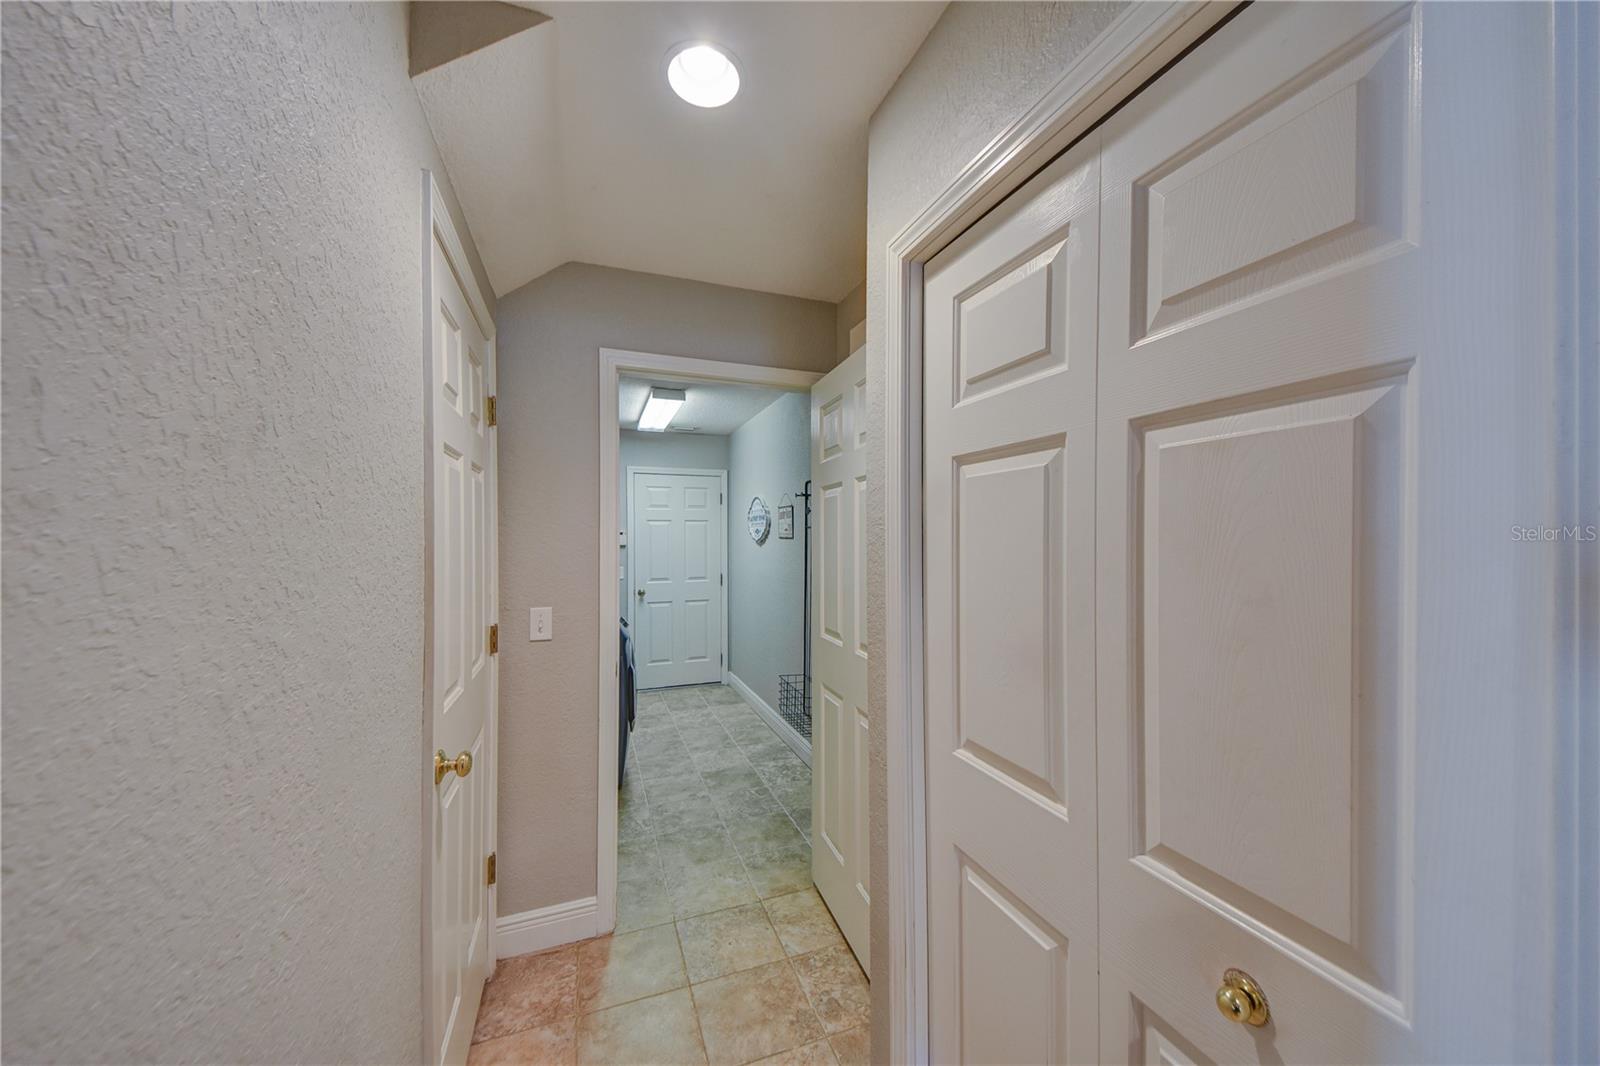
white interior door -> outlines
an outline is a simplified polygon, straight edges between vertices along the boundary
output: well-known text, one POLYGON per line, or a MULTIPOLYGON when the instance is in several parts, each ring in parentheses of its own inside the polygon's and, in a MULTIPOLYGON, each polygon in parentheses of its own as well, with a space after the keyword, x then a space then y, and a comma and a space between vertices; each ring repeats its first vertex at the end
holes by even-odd
POLYGON ((1506 577, 1525 567, 1509 535, 1528 474, 1515 457, 1540 435, 1532 382, 1544 360, 1535 299, 1516 292, 1542 239, 1519 169, 1539 159, 1549 10, 1536 5, 1253 4, 1104 126, 1098 465, 1098 648, 1103 1061, 1292 1062, 1519 1061, 1518 1035, 1548 1024, 1507 1004, 1504 981, 1517 970, 1521 908, 1540 896, 1544 873, 1519 860, 1518 797, 1549 786, 1518 777, 1516 760, 1540 727, 1506 577), (1270 1020, 1259 1028, 1223 1018, 1213 1000, 1228 968, 1245 970, 1265 992, 1270 1020))
POLYGON ((868 745, 867 690, 867 645, 863 525, 867 479, 866 350, 858 350, 813 386, 811 408, 813 558, 812 651, 813 880, 864 970, 869 968, 869 909, 868 842, 866 818, 868 745))
POLYGON ((632 518, 629 558, 633 583, 636 683, 640 689, 717 682, 722 679, 724 578, 722 567, 724 530, 723 477, 720 473, 683 473, 630 470, 632 518))
POLYGON ((430 962, 430 1055, 441 1063, 464 1063, 485 978, 491 966, 489 939, 493 916, 484 862, 493 845, 494 772, 491 727, 496 675, 495 657, 489 653, 489 628, 496 616, 496 526, 494 441, 485 412, 496 374, 490 322, 481 319, 451 264, 459 260, 459 247, 434 229, 428 323, 430 344, 429 519, 431 523, 431 629, 428 669, 432 747, 453 761, 468 756, 436 782, 432 757, 426 771, 433 794, 429 882, 430 962))
POLYGON ((1042 1064, 1096 1059, 1096 989, 1094 573, 1095 366, 1098 235, 1098 139, 1091 135, 925 267, 925 619, 930 1049, 934 1062, 1042 1064))
POLYGON ((1516 548, 1518 521, 1548 503, 1550 373, 1548 182, 1548 5, 1253 4, 925 267, 925 583, 929 997, 932 1059, 942 1062, 1279 1062, 1510 1061, 1547 1059, 1548 996, 1506 1000, 1507 974, 1547 986, 1549 791, 1543 596, 1550 564, 1516 548), (1252 1026, 1217 1009, 1231 968, 1250 976, 1265 999, 1252 1026))

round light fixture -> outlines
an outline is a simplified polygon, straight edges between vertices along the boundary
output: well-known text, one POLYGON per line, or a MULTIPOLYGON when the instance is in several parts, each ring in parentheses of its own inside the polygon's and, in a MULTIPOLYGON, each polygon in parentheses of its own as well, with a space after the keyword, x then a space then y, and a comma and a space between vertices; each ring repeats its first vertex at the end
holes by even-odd
POLYGON ((667 79, 674 92, 687 103, 704 108, 713 108, 725 105, 737 95, 740 87, 739 71, 731 56, 715 46, 704 43, 689 43, 678 47, 671 56, 667 65, 667 79))

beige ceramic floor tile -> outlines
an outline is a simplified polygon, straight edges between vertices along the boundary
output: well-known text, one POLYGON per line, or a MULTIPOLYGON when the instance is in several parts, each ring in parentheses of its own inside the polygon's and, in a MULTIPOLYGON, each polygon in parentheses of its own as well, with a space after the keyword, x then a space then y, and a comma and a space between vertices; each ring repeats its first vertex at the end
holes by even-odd
POLYGON ((871 1066, 871 1050, 870 1031, 866 1026, 830 1037, 830 1044, 841 1066, 871 1066))
POLYGON ((748 903, 754 903, 759 899, 747 876, 745 867, 735 854, 724 859, 713 860, 700 865, 669 870, 667 884, 677 917, 683 919, 748 903))
POLYGON ((757 848, 740 852, 750 883, 762 899, 787 894, 805 889, 812 885, 811 864, 811 852, 808 844, 798 843, 769 848, 757 848))
POLYGON ((584 1065, 621 1066, 625 1064, 650 1064, 654 1066, 699 1066, 706 1061, 691 997, 688 989, 681 989, 583 1016, 578 1022, 577 1062, 584 1065))
POLYGON ((697 983, 785 958, 784 951, 762 907, 757 903, 678 921, 677 926, 689 981, 697 983))
POLYGON ((771 898, 763 903, 775 930, 787 953, 792 956, 801 955, 825 949, 845 946, 844 940, 827 908, 814 888, 771 898))
POLYGON ((757 1061, 753 1066, 835 1066, 837 1060, 827 1041, 822 1040, 757 1061))
POLYGON ((671 924, 654 927, 584 942, 577 947, 577 989, 579 1011, 586 1013, 681 987, 687 984, 675 929, 671 924))
POLYGON ((865 1025, 869 1021, 870 999, 867 982, 849 947, 841 947, 818 952, 793 959, 794 969, 812 1005, 830 1033, 837 1034, 865 1025))
POLYGON ((718 1066, 735 1066, 811 1043, 824 1035, 824 1031, 801 989, 788 962, 777 962, 693 986, 692 990, 709 1061, 718 1066))
POLYGON ((494 977, 485 986, 473 1034, 474 1042, 487 1040, 551 1022, 576 1013, 576 948, 569 945, 547 951, 501 960, 494 977))
POLYGON ((549 1024, 535 1027, 473 1045, 469 1051, 468 1066, 571 1066, 575 1061, 576 1044, 575 1035, 577 1018, 570 1016, 549 1024))
POLYGON ((621 934, 671 922, 676 914, 664 879, 660 876, 635 876, 624 879, 619 877, 617 893, 617 914, 615 932, 621 934))

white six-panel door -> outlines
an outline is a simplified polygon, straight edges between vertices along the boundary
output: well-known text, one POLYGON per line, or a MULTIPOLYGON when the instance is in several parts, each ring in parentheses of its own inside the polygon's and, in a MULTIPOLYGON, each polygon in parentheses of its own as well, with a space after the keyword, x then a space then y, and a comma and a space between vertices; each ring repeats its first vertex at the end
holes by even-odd
POLYGON ((632 511, 630 550, 637 686, 646 688, 718 682, 723 676, 723 538, 725 525, 721 474, 634 471, 630 471, 632 511))
POLYGON ((1515 149, 1539 145, 1537 86, 1549 10, 1536 5, 1261 5, 1250 8, 1104 126, 1098 497, 1103 1058, 1313 1062, 1514 1061, 1516 1024, 1496 987, 1516 957, 1503 937, 1518 929, 1517 731, 1518 639, 1506 602, 1480 583, 1513 571, 1519 451, 1531 434, 1516 382, 1545 356, 1516 323, 1534 319, 1537 303, 1517 296, 1518 217, 1528 217, 1515 149), (1273 1022, 1260 1030, 1222 1020, 1211 999, 1227 966, 1247 970, 1267 993, 1273 1022))
POLYGON ((870 902, 866 811, 869 740, 866 696, 868 652, 866 620, 863 524, 867 483, 866 365, 864 349, 860 349, 813 386, 811 402, 813 599, 812 620, 813 677, 812 694, 813 732, 813 879, 864 970, 870 966, 868 932, 870 902))
POLYGON ((1093 581, 1095 334, 1099 242, 1097 138, 1091 137, 1029 183, 1027 196, 1013 198, 927 265, 925 275, 926 702, 930 1045, 934 1062, 1035 1063, 1094 1060, 1096 951, 1095 823, 1093 581))
POLYGON ((927 818, 930 1048, 935 1062, 1268 1062, 1517 1061, 1548 1023, 1507 989, 1547 880, 1515 816, 1541 788, 1517 714, 1541 675, 1518 630, 1514 574, 1538 572, 1510 535, 1538 476, 1519 460, 1539 433, 1540 322, 1538 296, 1520 278, 1539 269, 1538 206, 1521 200, 1516 156, 1548 149, 1540 90, 1550 13, 1543 5, 1253 4, 926 266, 924 296, 927 818), (1225 1019, 1214 998, 1230 966, 1247 971, 1266 993, 1271 1019, 1260 1028, 1225 1019))
POLYGON ((487 946, 492 922, 485 873, 494 801, 490 728, 496 666, 487 641, 496 610, 494 447, 485 409, 494 384, 493 351, 486 330, 451 266, 451 251, 435 232, 429 306, 430 386, 432 636, 429 664, 432 744, 450 760, 467 753, 472 765, 464 777, 452 771, 435 783, 431 766, 426 771, 434 792, 430 831, 430 1000, 431 1058, 444 1063, 464 1063, 484 982, 492 963, 487 946))

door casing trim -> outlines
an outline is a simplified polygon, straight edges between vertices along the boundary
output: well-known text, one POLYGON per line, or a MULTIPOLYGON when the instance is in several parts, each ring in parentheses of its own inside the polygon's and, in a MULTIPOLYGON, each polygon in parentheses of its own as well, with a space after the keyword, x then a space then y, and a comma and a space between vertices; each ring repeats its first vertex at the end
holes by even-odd
MULTIPOLYGON (((608 652, 616 642, 615 612, 617 599, 617 541, 618 521, 619 436, 618 389, 623 374, 644 374, 662 382, 725 382, 765 386, 805 392, 824 375, 813 372, 602 347, 599 351, 599 427, 598 434, 600 539, 597 572, 598 636, 597 653, 597 774, 596 933, 603 935, 615 928, 617 883, 618 697, 617 659, 608 652)), ((726 589, 724 585, 724 640, 727 626, 726 589)))

